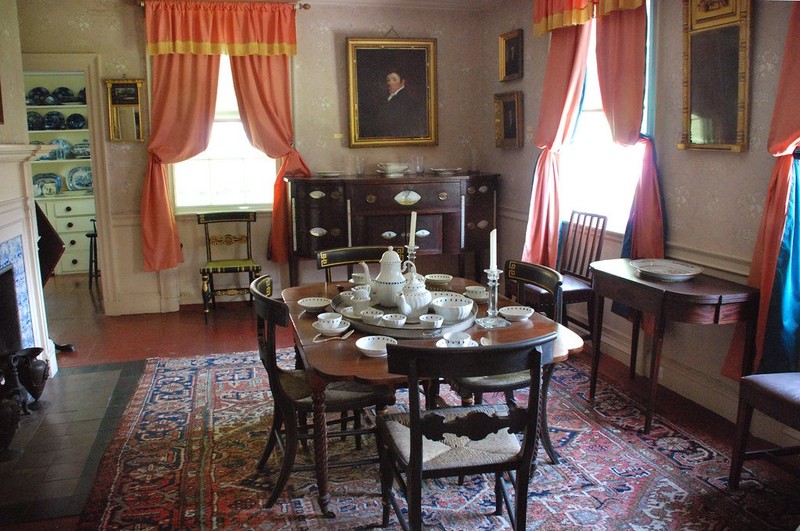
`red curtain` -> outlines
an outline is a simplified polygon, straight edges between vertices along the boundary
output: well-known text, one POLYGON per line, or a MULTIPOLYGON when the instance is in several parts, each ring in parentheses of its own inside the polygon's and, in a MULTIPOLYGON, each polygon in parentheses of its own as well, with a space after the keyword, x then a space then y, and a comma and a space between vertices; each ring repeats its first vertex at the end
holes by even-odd
POLYGON ((557 259, 558 236, 560 223, 558 200, 558 175, 559 171, 558 152, 567 139, 579 111, 581 95, 584 82, 591 26, 587 24, 567 27, 552 32, 550 48, 544 80, 539 119, 534 141, 538 147, 543 148, 535 167, 528 223, 522 260, 555 267, 557 259))
MULTIPOLYGON (((768 144, 769 152, 777 158, 773 168, 764 210, 752 258, 748 284, 760 288, 760 303, 756 339, 756 368, 762 357, 771 299, 776 274, 784 274, 776 271, 786 220, 789 194, 792 184, 792 154, 800 145, 800 107, 797 103, 800 99, 800 34, 797 30, 800 25, 800 4, 794 4, 785 45, 780 79, 774 106, 768 144)), ((744 327, 738 327, 723 367, 722 374, 737 380, 742 374, 744 327)))
POLYGON ((565 27, 585 24, 595 14, 599 17, 617 10, 636 9, 644 4, 644 0, 536 0, 534 4, 534 35, 542 35, 553 30, 565 27))
MULTIPOLYGON (((152 134, 148 148, 150 158, 142 201, 142 232, 145 269, 151 271, 171 268, 184 261, 170 201, 164 164, 185 160, 205 149, 212 124, 218 75, 219 55, 225 53, 231 56, 240 110, 249 137, 256 147, 276 158, 285 157, 278 175, 279 183, 287 170, 309 174, 299 155, 292 147, 292 128, 287 54, 296 54, 295 12, 293 4, 254 2, 200 2, 169 0, 148 0, 146 4, 146 26, 149 54, 153 56, 152 134), (281 57, 279 61, 267 61, 272 56, 281 57), (243 60, 250 56, 262 59, 243 60)), ((288 240, 285 193, 276 193, 271 244, 276 261, 288 261, 288 240)))

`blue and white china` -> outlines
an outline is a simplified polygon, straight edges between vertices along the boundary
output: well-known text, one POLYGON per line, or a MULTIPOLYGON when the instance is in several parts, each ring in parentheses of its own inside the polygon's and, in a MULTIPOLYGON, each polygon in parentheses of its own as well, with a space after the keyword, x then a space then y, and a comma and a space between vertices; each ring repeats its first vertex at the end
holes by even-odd
POLYGON ((58 87, 51 92, 52 96, 56 99, 58 103, 63 103, 70 102, 74 101, 74 94, 70 88, 64 87, 58 87))
POLYGON ((44 129, 49 130, 60 130, 66 128, 66 120, 65 116, 61 112, 55 111, 51 111, 46 114, 44 118, 44 129))
POLYGON ((85 88, 81 88, 79 91, 78 95, 77 100, 82 103, 86 103, 86 95, 85 88))
POLYGON ((91 147, 89 142, 86 138, 81 142, 77 143, 72 146, 72 152, 73 156, 77 159, 87 159, 91 157, 91 147))
POLYGON ((28 130, 33 131, 44 130, 45 126, 44 117, 39 113, 35 111, 27 111, 28 130))
POLYGON ((47 105, 47 98, 51 96, 49 90, 43 87, 35 87, 30 90, 27 95, 26 103, 29 105, 47 105))
POLYGON ((86 128, 86 118, 82 114, 78 113, 74 113, 67 116, 66 122, 67 128, 72 129, 82 129, 86 128))
POLYGON ((51 141, 50 143, 59 147, 51 151, 49 159, 54 160, 69 159, 74 158, 72 151, 72 144, 66 140, 58 138, 51 141))
POLYGON ((93 186, 92 171, 90 166, 80 166, 71 169, 67 176, 67 185, 69 189, 73 191, 84 190, 92 190, 93 186))
POLYGON ((34 175, 32 179, 35 191, 35 195, 39 196, 43 195, 43 186, 48 183, 53 183, 56 187, 56 193, 60 192, 62 188, 62 178, 58 174, 52 173, 43 173, 34 175))

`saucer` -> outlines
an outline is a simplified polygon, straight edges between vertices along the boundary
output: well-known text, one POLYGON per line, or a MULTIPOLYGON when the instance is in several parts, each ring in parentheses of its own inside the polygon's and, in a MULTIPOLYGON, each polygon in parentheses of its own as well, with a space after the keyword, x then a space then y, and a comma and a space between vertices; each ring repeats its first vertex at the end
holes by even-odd
POLYGON ((339 312, 344 317, 348 319, 357 320, 361 320, 361 315, 355 313, 352 306, 347 306, 347 307, 340 309, 339 312))
MULTIPOLYGON (((436 347, 443 348, 448 348, 447 345, 446 340, 443 338, 436 342, 436 347)), ((478 345, 477 341, 471 339, 466 347, 473 347, 478 346, 478 345)))
POLYGON ((318 321, 315 321, 312 325, 318 332, 324 336, 335 336, 340 334, 349 328, 350 323, 347 321, 342 322, 338 327, 330 329, 325 328, 321 328, 318 321))
POLYGON ((490 297, 488 290, 481 295, 474 295, 468 292, 463 293, 463 295, 477 302, 485 302, 489 300, 489 295, 490 297))

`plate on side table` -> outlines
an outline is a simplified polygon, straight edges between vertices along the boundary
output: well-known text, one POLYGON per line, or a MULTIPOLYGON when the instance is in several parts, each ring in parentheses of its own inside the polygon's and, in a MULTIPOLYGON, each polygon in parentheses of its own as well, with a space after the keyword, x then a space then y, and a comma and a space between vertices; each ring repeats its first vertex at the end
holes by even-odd
POLYGON ((678 282, 688 280, 702 273, 704 268, 688 263, 667 259, 637 259, 630 262, 631 266, 636 269, 640 277, 655 280, 671 282, 678 282))

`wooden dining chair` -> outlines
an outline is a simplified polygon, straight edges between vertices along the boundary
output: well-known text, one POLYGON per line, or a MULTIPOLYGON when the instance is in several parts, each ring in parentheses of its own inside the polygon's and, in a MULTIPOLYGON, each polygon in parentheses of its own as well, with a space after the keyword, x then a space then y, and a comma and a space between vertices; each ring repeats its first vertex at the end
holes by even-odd
MULTIPOLYGON (((407 376, 409 385, 409 412, 378 416, 378 442, 383 510, 382 526, 388 527, 391 507, 404 529, 418 530, 423 528, 422 481, 428 479, 479 474, 493 474, 495 482, 495 515, 501 515, 504 503, 508 509, 513 529, 525 530, 529 480, 535 472, 541 386, 541 355, 537 347, 547 337, 523 342, 476 348, 442 348, 417 346, 412 342, 387 345, 389 372, 407 376), (484 375, 498 375, 520 371, 528 371, 529 397, 526 407, 500 405, 496 406, 480 405, 421 410, 421 379, 478 377, 484 375), (407 502, 407 523, 394 491, 395 480, 407 502), (508 473, 516 491, 513 506, 503 476, 508 473)), ((431 489, 447 483, 429 483, 431 489)))
POLYGON ((256 212, 222 212, 198 214, 197 221, 204 229, 207 262, 200 268, 205 321, 207 324, 210 307, 216 308, 216 297, 249 294, 251 302, 253 298, 249 286, 261 272, 261 266, 253 260, 252 247, 252 225, 256 220, 256 212), (218 288, 215 284, 215 275, 230 274, 237 276, 242 273, 248 274, 248 282, 246 286, 218 288), (240 233, 244 228, 245 234, 240 233))
POLYGON ((590 264, 600 259, 604 242, 607 220, 606 216, 583 212, 573 211, 562 237, 556 268, 563 276, 562 293, 563 310, 560 322, 565 325, 572 323, 589 333, 583 337, 590 340, 593 336, 594 314, 594 294, 592 284, 590 264), (588 322, 583 321, 569 314, 567 308, 571 304, 586 303, 588 322))
MULTIPOLYGON (((326 282, 332 282, 332 271, 333 267, 347 266, 348 279, 352 276, 353 270, 353 266, 361 262, 370 263, 378 263, 390 246, 362 246, 338 248, 316 251, 317 267, 318 270, 325 269, 326 282)), ((401 246, 391 248, 400 256, 401 261, 405 259, 405 248, 401 246)))
MULTIPOLYGON (((542 265, 508 259, 505 265, 507 295, 516 290, 516 300, 521 303, 525 303, 525 295, 533 289, 537 290, 537 301, 542 307, 535 307, 539 311, 543 310, 552 319, 558 323, 561 319, 561 295, 562 275, 553 269, 542 265)), ((515 402, 514 391, 528 387, 530 383, 527 370, 506 374, 451 378, 448 382, 451 387, 462 398, 462 404, 476 403, 481 405, 483 393, 503 393, 507 404, 512 406, 515 402)), ((541 416, 541 439, 543 447, 552 463, 557 464, 559 460, 550 440, 547 416, 547 395, 549 384, 556 362, 563 361, 569 356, 560 353, 557 360, 546 364, 543 370, 541 416)), ((564 335, 571 333, 565 329, 564 335)))
MULTIPOLYGON (((310 385, 305 369, 286 369, 280 366, 277 359, 276 336, 277 326, 286 327, 290 324, 289 310, 284 302, 271 298, 271 278, 266 274, 253 281, 249 288, 253 296, 256 316, 259 351, 260 358, 267 373, 274 408, 271 427, 265 448, 257 465, 258 471, 264 471, 268 460, 276 445, 280 445, 283 453, 279 475, 265 504, 267 508, 273 506, 284 487, 292 471, 314 469, 313 465, 295 466, 296 449, 299 442, 313 439, 313 432, 306 424, 305 419, 313 410, 310 385)), ((331 420, 328 424, 341 426, 343 420, 353 422, 354 428, 347 430, 330 432, 329 437, 356 436, 356 451, 360 451, 360 437, 375 431, 374 424, 362 424, 363 409, 376 406, 384 407, 395 402, 394 390, 387 387, 376 387, 348 381, 330 383, 325 390, 325 401, 326 411, 334 413, 356 412, 351 418, 331 420)), ((375 462, 377 457, 373 456, 328 465, 329 467, 352 466, 375 462)))

